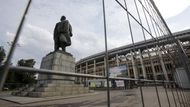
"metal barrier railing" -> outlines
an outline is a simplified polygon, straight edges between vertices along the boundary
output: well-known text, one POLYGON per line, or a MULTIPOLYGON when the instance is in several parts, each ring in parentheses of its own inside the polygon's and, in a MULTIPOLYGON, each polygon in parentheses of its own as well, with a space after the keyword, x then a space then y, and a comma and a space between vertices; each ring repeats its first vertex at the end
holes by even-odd
MULTIPOLYGON (((143 87, 144 86, 142 82, 146 83, 153 83, 153 85, 158 86, 159 83, 160 85, 164 87, 166 95, 168 100, 167 101, 169 105, 169 107, 171 107, 171 98, 168 97, 168 90, 174 90, 176 93, 176 95, 171 96, 175 98, 172 99, 175 99, 174 102, 177 107, 179 107, 176 105, 180 105, 180 107, 189 107, 189 100, 185 94, 183 89, 179 88, 167 88, 167 86, 171 85, 175 85, 175 83, 177 82, 173 81, 168 82, 170 81, 157 80, 139 79, 130 78, 120 77, 111 77, 107 80, 124 80, 137 82, 137 87, 139 86, 143 87)), ((40 75, 43 74, 51 75, 66 76, 86 78, 104 79, 108 79, 104 76, 95 75, 85 74, 77 73, 65 72, 52 70, 42 69, 38 69, 26 67, 22 67, 10 66, 9 71, 12 72, 12 71, 17 72, 26 72, 40 74, 40 75)), ((111 102, 109 101, 107 103, 109 107, 111 104, 111 102)), ((3 69, 4 66, 0 66, 0 69, 3 69)), ((142 94, 139 95, 142 97, 144 97, 144 95, 142 94)), ((157 98, 159 98, 159 94, 157 94, 157 98)), ((105 87, 108 88, 110 91, 110 87, 105 87)), ((145 103, 144 100, 143 103, 145 103)), ((109 97, 108 99, 110 99, 109 97)))
MULTIPOLYGON (((93 78, 102 79, 106 79, 106 77, 105 76, 95 75, 86 74, 78 73, 67 72, 59 71, 44 69, 39 69, 28 67, 14 66, 10 66, 9 71, 25 72, 44 74, 58 75, 63 76, 67 76, 82 77, 93 78)), ((165 83, 169 83, 169 81, 166 81, 160 80, 156 80, 140 79, 131 78, 119 77, 109 77, 109 79, 122 80, 128 80, 137 81, 141 80, 139 81, 150 82, 155 82, 153 81, 157 82, 162 83, 164 82, 165 83)), ((3 69, 4 67, 5 66, 0 66, 0 69, 3 69)), ((173 83, 175 81, 170 81, 171 82, 173 83)))

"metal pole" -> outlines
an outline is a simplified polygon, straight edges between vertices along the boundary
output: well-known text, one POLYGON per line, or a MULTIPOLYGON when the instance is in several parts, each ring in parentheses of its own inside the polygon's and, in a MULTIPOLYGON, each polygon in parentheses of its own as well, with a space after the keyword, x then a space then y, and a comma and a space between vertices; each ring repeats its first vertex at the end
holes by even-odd
MULTIPOLYGON (((154 84, 156 92, 158 102, 159 106, 160 107, 161 107, 161 104, 159 95, 156 81, 157 78, 155 73, 153 73, 154 77, 154 84)), ((152 31, 151 31, 149 23, 147 17, 145 13, 144 9, 143 7, 143 11, 146 21, 146 22, 148 26, 150 34, 152 35, 152 31)), ((149 60, 151 61, 151 64, 153 72, 154 72, 154 66, 152 64, 152 59, 150 57, 150 51, 148 50, 148 46, 146 46, 146 47, 148 51, 149 60)), ((139 12, 137 6, 136 0, 134 0, 136 8, 137 8, 137 12, 139 17, 140 23, 142 24, 142 23, 139 12)), ((143 36, 146 43, 146 39, 145 34, 143 29, 142 28, 143 36)), ((153 35, 152 37, 154 37, 153 35)), ((158 40, 157 42, 159 42, 158 40)), ((148 11, 148 13, 149 13, 149 12, 148 11)), ((141 25, 141 26, 142 26, 142 25, 141 25)))
POLYGON ((166 28, 170 35, 173 40, 177 45, 178 51, 179 49, 180 58, 184 60, 183 63, 184 69, 185 67, 186 73, 188 74, 188 78, 190 82, 190 67, 188 66, 189 60, 188 62, 188 58, 185 52, 184 51, 184 50, 179 41, 176 40, 171 32, 164 19, 158 9, 153 0, 150 0, 151 3, 154 8, 159 16, 161 20, 166 28))
POLYGON ((179 94, 181 98, 182 104, 184 107, 186 107, 185 104, 181 91, 180 87, 179 90, 179 94))
POLYGON ((163 86, 166 85, 166 86, 164 89, 166 94, 167 99, 169 107, 171 107, 171 106, 168 94, 166 87, 167 88, 167 82, 166 84, 163 82, 163 86))
MULTIPOLYGON (((177 107, 176 99, 175 98, 173 89, 171 89, 172 96, 174 101, 175 107, 177 107)), ((174 84, 175 86, 175 81, 174 84)), ((176 87, 175 88, 176 90, 176 87)))
MULTIPOLYGON (((183 87, 182 87, 180 88, 179 89, 180 94, 182 97, 183 100, 184 98, 184 104, 188 106, 189 106, 189 103, 186 96, 185 96, 183 87)), ((183 86, 183 84, 180 78, 178 73, 176 71, 176 78, 180 85, 183 86)), ((184 63, 184 60, 180 58, 177 59, 181 61, 178 62, 184 63)), ((179 40, 178 39, 178 41, 179 41, 179 40)))
MULTIPOLYGON (((175 107, 177 107, 176 99, 175 98, 173 90, 171 89, 172 96, 174 101, 175 107)), ((169 80, 169 84, 174 84, 169 80)), ((148 3, 145 2, 145 4, 147 6, 148 3)), ((156 16, 154 14, 153 17, 155 17, 156 18, 156 16)), ((173 76, 174 75, 173 72, 171 72, 173 76)), ((162 32, 164 36, 164 32, 162 32)), ((170 58, 173 58, 169 56, 170 58)), ((157 29, 158 32, 158 29, 157 29)), ((178 98, 179 98, 179 95, 178 98)), ((160 35, 162 35, 160 34, 160 35)), ((144 0, 145 1, 145 0, 144 0)), ((148 11, 148 10, 147 10, 148 11)), ((153 14, 153 13, 152 13, 153 14)), ((156 27, 157 28, 157 27, 156 27)), ((170 52, 169 52, 170 53, 170 52)), ((171 54, 170 54, 171 55, 171 54)), ((173 61, 174 61, 174 60, 173 61)), ((175 69, 174 69, 175 70, 175 69)), ((166 91, 167 91, 167 90, 166 91)), ((177 90, 176 90, 177 91, 177 90)))
POLYGON ((176 87, 176 92, 179 103, 180 107, 182 107, 182 105, 181 100, 179 96, 178 89, 176 87))
POLYGON ((20 23, 18 28, 13 42, 11 48, 7 57, 7 59, 5 63, 2 75, 0 79, 0 91, 2 91, 6 78, 8 74, 10 62, 11 62, 11 59, 13 55, 16 45, 20 35, 20 33, 22 29, 26 15, 28 11, 32 0, 29 0, 23 15, 20 23))
POLYGON ((157 83, 154 77, 154 82, 156 93, 159 106, 160 107, 161 107, 161 103, 159 95, 157 85, 157 83))
MULTIPOLYGON (((126 0, 124 0, 125 6, 125 8, 127 11, 126 10, 127 15, 128 23, 130 31, 131 38, 133 46, 133 50, 135 54, 135 48, 133 35, 132 31, 131 24, 129 16, 127 5, 126 0)), ((140 82, 139 88, 140 86, 140 93, 141 97, 142 107, 146 106, 145 105, 144 103, 143 92, 141 82, 139 78, 139 74, 137 70, 137 74, 138 78, 137 76, 138 81, 138 85, 140 82)), ((136 66, 134 67, 137 67, 136 62, 135 64, 136 66)), ((116 0, 118 3, 120 2, 116 0)), ((134 70, 133 72, 135 72, 134 70)), ((133 54, 133 53, 132 52, 132 54, 133 54)), ((135 77, 136 77, 136 76, 135 75, 135 77)))
MULTIPOLYGON (((146 10, 147 12, 150 11, 151 14, 152 14, 152 16, 149 14, 151 18, 153 19, 155 15, 153 14, 154 12, 152 12, 150 8, 148 8, 146 1, 144 0, 145 4, 146 7, 147 7, 147 10, 146 10)), ((167 92, 167 89, 165 88, 165 93, 166 93, 167 98, 169 106, 171 106, 170 102, 171 103, 168 96, 168 92, 167 92)), ((175 96, 174 96, 173 90, 170 91, 172 92, 173 100, 174 100, 175 107, 177 107, 177 104, 175 99, 175 96)), ((155 26, 154 30, 156 28, 156 30, 155 31, 157 31, 158 35, 160 35, 161 36, 161 34, 159 33, 159 31, 157 27, 159 27, 159 26, 155 26)), ((171 84, 170 80, 168 80, 170 85, 171 84)), ((151 21, 151 23, 154 23, 151 21)), ((156 22, 155 23, 157 24, 156 22)), ((153 24, 154 27, 154 24, 153 24)), ((142 4, 142 3, 141 3, 142 4)), ((144 8, 144 7, 143 8, 144 8)), ((146 9, 146 8, 145 9, 146 9)), ((162 32, 163 33, 163 32, 162 32)), ((171 57, 170 58, 171 58, 171 57)), ((168 73, 167 74, 168 74, 168 73)), ((165 83, 164 84, 165 84, 165 83)), ((167 84, 166 84, 167 85, 167 84)))
MULTIPOLYGON (((157 56, 159 56, 159 58, 158 59, 160 60, 160 64, 162 62, 162 64, 163 64, 163 59, 162 59, 162 56, 160 56, 158 54, 161 53, 159 52, 158 45, 156 46, 156 48, 158 52, 156 52, 157 56), (159 52, 159 53, 158 52, 159 52)), ((158 32, 157 33, 155 28, 156 28, 156 26, 154 27, 154 24, 152 20, 151 17, 150 17, 150 20, 153 27, 154 32, 157 38, 159 36, 157 35, 158 32)), ((167 100, 168 101, 169 107, 171 107, 170 102, 168 95, 167 89, 165 87, 164 89, 166 94, 167 100)), ((169 75, 167 73, 166 70, 164 70, 165 69, 165 66, 163 65, 164 67, 162 67, 163 73, 165 75, 165 72, 166 72, 166 75, 169 75), (164 69, 163 68, 164 68, 164 69), (164 72, 165 71, 165 72, 164 72)), ((168 76, 165 76, 165 78, 167 81, 169 81, 168 76)), ((148 12, 150 12, 150 14, 151 14, 151 11, 148 9, 148 6, 147 7, 148 12)), ((159 43, 159 41, 156 42, 159 43)), ((158 102, 160 102, 159 100, 158 102)), ((146 4, 146 1, 145 4, 146 4)), ((155 79, 157 79, 155 78, 155 79)), ((166 83, 167 84, 167 82, 166 83)), ((153 15, 153 14, 152 14, 153 15)), ((150 16, 151 16, 151 15, 150 16)), ((164 81, 164 80, 163 80, 164 81)))
POLYGON ((182 89, 182 96, 184 97, 187 107, 190 106, 188 100, 188 99, 184 92, 184 89, 182 87, 181 91, 182 89))
MULTIPOLYGON (((153 0, 150 0, 150 2, 154 8, 160 18, 161 22, 162 20, 163 25, 166 29, 168 32, 170 36, 173 40, 173 42, 177 44, 177 47, 179 51, 178 54, 179 52, 180 56, 179 54, 180 58, 184 60, 183 63, 183 65, 186 70, 187 74, 189 74, 190 74, 189 70, 190 68, 188 67, 188 63, 189 63, 187 59, 187 56, 184 50, 183 49, 183 48, 180 43, 180 42, 175 39, 172 34, 169 28, 166 23, 161 14, 157 8, 153 0)), ((183 99, 181 99, 183 103, 185 103, 181 94, 181 93, 180 91, 181 98, 183 99)), ((188 78, 190 82, 190 76, 188 75, 188 78)))
MULTIPOLYGON (((185 96, 183 91, 183 87, 180 88, 179 86, 179 92, 183 102, 184 106, 187 105, 188 107, 188 102, 185 96)), ((179 82, 181 86, 183 86, 182 83, 181 79, 180 78, 178 73, 175 74, 177 74, 176 77, 177 81, 179 82)))
POLYGON ((104 29, 105 43, 105 57, 106 63, 105 61, 106 65, 106 69, 105 67, 106 74, 107 86, 107 107, 110 107, 110 92, 109 81, 109 77, 108 62, 108 56, 107 41, 107 35, 106 24, 106 20, 105 5, 104 0, 102 0, 103 10, 104 25, 104 29))

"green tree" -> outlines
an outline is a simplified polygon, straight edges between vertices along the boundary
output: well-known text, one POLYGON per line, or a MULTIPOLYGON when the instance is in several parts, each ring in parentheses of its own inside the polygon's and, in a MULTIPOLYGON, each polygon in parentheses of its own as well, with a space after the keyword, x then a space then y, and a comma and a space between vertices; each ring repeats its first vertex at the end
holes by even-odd
MULTIPOLYGON (((26 84, 30 84, 35 83, 36 79, 35 78, 35 73, 23 72, 18 72, 16 75, 20 78, 17 78, 19 82, 26 84)), ((34 59, 22 59, 17 62, 17 66, 32 67, 33 68, 35 64, 35 63, 34 59)))
POLYGON ((0 47, 0 66, 2 64, 3 60, 4 60, 6 55, 5 52, 4 48, 1 46, 0 47))
MULTIPOLYGON (((17 83, 17 85, 20 84, 26 85, 27 84, 32 84, 36 82, 36 78, 35 73, 23 72, 15 71, 17 72, 12 71, 14 72, 9 72, 6 82, 7 83, 11 83, 16 85, 17 83)), ((22 59, 17 62, 17 66, 30 67, 32 67, 33 68, 35 64, 35 60, 33 59, 22 59)), ((17 86, 12 85, 10 88, 13 89, 17 87, 17 86)))
POLYGON ((34 59, 22 59, 18 61, 17 64, 19 66, 32 67, 33 68, 35 64, 35 63, 34 59))

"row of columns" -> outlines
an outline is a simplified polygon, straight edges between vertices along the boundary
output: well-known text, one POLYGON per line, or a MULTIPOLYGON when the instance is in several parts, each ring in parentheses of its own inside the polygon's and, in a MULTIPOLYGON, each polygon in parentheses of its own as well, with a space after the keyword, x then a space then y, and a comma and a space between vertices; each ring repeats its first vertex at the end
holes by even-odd
MULTIPOLYGON (((137 69, 137 65, 135 60, 136 60, 135 56, 136 56, 134 52, 130 51, 131 56, 132 68, 133 68, 134 78, 137 79, 139 78, 138 70, 137 69)), ((157 51, 156 53, 158 54, 162 70, 164 74, 164 76, 167 81, 169 80, 167 72, 165 66, 163 59, 162 53, 161 52, 157 46, 157 51)), ((142 51, 140 49, 138 50, 140 62, 142 70, 143 78, 146 79, 147 79, 147 75, 144 62, 143 61, 142 51)), ((154 66, 151 55, 150 56, 150 52, 148 52, 148 56, 150 61, 151 68, 154 76, 154 79, 157 80, 156 72, 154 66)), ((93 65, 94 65, 93 70, 93 74, 96 75, 96 60, 94 60, 93 65)), ((116 66, 119 66, 119 57, 117 53, 115 57, 116 59, 116 66)), ((87 74, 88 70, 88 62, 86 62, 86 64, 84 74, 87 74)), ((80 72, 82 72, 82 65, 80 65, 80 72)), ((105 57, 104 60, 104 67, 106 67, 105 61, 105 57)), ((106 73, 104 70, 104 75, 106 75, 106 73)), ((129 75, 130 77, 130 73, 128 73, 129 75)))
MULTIPOLYGON (((168 80, 169 82, 168 74, 166 70, 165 65, 163 60, 163 56, 162 56, 161 52, 157 46, 157 51, 161 65, 162 70, 164 74, 164 76, 167 82, 168 80)), ((134 52, 130 51, 131 55, 132 66, 135 79, 138 79, 139 77, 137 69, 137 65, 135 61, 134 52)), ((143 78, 146 79, 147 79, 147 76, 145 66, 144 64, 141 50, 139 48, 138 53, 139 51, 139 56, 142 70, 143 74, 143 78)), ((151 55, 150 56, 150 52, 148 52, 148 56, 150 61, 151 66, 155 81, 156 80, 157 80, 156 72, 154 66, 151 55)))

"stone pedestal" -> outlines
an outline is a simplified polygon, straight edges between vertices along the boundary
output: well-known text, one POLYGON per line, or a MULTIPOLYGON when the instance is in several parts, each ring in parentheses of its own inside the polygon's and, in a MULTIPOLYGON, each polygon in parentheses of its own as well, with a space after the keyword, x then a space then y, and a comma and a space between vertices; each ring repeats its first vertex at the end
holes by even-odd
MULTIPOLYGON (((41 67, 39 68, 44 69, 54 70, 58 72, 75 72, 75 58, 73 58, 71 54, 65 52, 59 51, 54 52, 50 53, 44 57, 43 58, 41 63, 41 67)), ((56 80, 60 80, 63 81, 61 80, 67 81, 74 82, 74 77, 63 76, 51 75, 39 75, 39 81, 44 80, 48 80, 49 82, 51 81, 53 82, 54 80, 58 81, 56 80)))
MULTIPOLYGON (((84 87, 83 85, 74 83, 75 77, 63 76, 51 75, 39 74, 37 85, 36 87, 32 88, 32 91, 26 91, 28 92, 22 91, 20 95, 28 96, 33 97, 43 97, 60 96, 65 96, 81 94, 88 93, 90 92, 88 87, 84 87), (23 93, 25 94, 22 94, 23 93)), ((41 64, 41 69, 45 69, 52 70, 58 72, 75 72, 75 58, 70 54, 65 52, 59 51, 55 51, 57 52, 52 52, 47 55, 44 57, 43 58, 41 64)))

